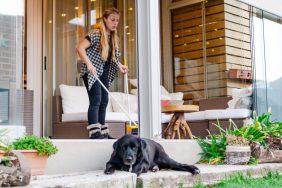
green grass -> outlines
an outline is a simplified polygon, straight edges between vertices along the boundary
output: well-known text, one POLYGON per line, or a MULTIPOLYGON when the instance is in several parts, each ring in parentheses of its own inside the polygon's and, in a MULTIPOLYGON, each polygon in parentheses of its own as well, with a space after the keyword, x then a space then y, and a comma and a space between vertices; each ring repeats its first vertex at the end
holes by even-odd
POLYGON ((282 186, 282 175, 280 175, 277 171, 276 173, 270 172, 265 176, 265 177, 253 179, 246 178, 239 174, 232 177, 226 180, 222 180, 219 184, 211 186, 205 186, 201 183, 196 184, 195 187, 196 188, 270 188, 281 188, 282 186))

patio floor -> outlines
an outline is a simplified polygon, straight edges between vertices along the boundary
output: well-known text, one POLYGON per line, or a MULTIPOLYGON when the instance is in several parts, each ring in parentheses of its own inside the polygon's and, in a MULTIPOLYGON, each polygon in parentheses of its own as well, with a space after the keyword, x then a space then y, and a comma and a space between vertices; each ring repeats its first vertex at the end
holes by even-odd
POLYGON ((142 174, 137 178, 136 175, 131 173, 118 171, 112 175, 104 175, 102 170, 97 171, 62 174, 36 176, 32 177, 31 184, 27 187, 65 187, 72 188, 70 187, 97 188, 135 188, 137 182, 142 184, 144 188, 169 188, 182 186, 183 187, 191 187, 200 182, 206 185, 209 184, 215 184, 221 180, 236 174, 240 173, 247 176, 256 177, 260 177, 266 175, 269 171, 282 173, 282 164, 278 163, 270 163, 268 164, 261 164, 253 166, 245 165, 216 165, 218 166, 199 164, 195 165, 202 171, 199 175, 192 176, 191 173, 166 170, 163 170, 156 173, 151 172, 142 174))

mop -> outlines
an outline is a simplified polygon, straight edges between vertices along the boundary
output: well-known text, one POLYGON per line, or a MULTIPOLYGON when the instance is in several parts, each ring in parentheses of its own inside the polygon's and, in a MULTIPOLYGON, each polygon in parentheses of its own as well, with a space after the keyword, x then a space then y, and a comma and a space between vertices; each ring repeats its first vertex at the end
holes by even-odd
MULTIPOLYGON (((131 122, 133 122, 134 126, 138 127, 137 123, 133 120, 132 119, 129 114, 129 112, 127 112, 124 108, 119 102, 109 91, 101 81, 95 74, 94 76, 101 85, 109 95, 113 100, 114 98, 114 100, 122 110, 127 117, 130 121, 131 122)), ((129 93, 127 92, 128 102, 129 104, 129 93)), ((128 91, 128 83, 127 85, 127 89, 128 91)), ((126 72, 126 76, 127 78, 127 74, 126 72)))

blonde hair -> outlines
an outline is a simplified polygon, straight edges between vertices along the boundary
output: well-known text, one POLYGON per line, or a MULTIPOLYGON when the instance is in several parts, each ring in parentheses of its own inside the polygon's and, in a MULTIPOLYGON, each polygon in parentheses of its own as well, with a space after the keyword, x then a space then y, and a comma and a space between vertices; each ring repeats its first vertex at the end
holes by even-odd
MULTIPOLYGON (((101 22, 94 25, 94 29, 99 29, 101 34, 100 45, 101 43, 101 55, 103 60, 106 61, 108 57, 109 50, 109 46, 108 37, 106 31, 106 26, 104 21, 104 17, 106 19, 112 14, 120 14, 118 10, 115 8, 109 8, 104 11, 102 20, 101 22)), ((118 48, 119 44, 119 40, 117 35, 117 31, 115 30, 116 31, 111 31, 112 47, 112 57, 114 60, 115 56, 115 50, 118 48)))

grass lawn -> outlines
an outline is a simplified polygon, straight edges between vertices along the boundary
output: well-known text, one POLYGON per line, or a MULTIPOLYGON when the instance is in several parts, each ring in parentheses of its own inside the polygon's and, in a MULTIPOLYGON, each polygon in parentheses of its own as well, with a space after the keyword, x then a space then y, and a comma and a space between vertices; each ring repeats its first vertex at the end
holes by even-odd
POLYGON ((282 186, 282 174, 281 176, 278 172, 276 173, 270 172, 264 177, 255 179, 251 179, 244 177, 241 175, 237 175, 226 180, 221 181, 219 184, 211 186, 205 186, 201 184, 198 184, 194 187, 197 188, 281 188, 282 186))

